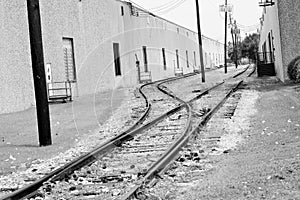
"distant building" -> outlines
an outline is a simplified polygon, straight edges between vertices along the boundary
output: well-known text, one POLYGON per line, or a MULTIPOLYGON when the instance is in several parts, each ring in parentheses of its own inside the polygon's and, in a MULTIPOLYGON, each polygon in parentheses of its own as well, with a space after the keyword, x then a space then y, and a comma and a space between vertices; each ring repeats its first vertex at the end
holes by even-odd
POLYGON ((261 21, 260 40, 259 49, 265 59, 269 61, 274 62, 275 66, 275 70, 277 75, 282 82, 288 79, 287 71, 287 67, 290 61, 295 57, 300 55, 300 1, 296 0, 264 0, 261 1, 269 6, 264 7, 262 16, 261 21))
MULTIPOLYGON (((121 87, 133 86, 138 83, 138 78, 146 74, 152 81, 173 76, 177 73, 188 73, 200 69, 199 51, 197 33, 152 14, 125 1, 113 0, 91 0, 87 1, 77 0, 40 0, 40 4, 46 75, 50 88, 54 86, 54 82, 70 82, 72 86, 72 92, 74 96, 78 96, 121 87), (137 59, 140 63, 140 70, 137 70, 136 63, 137 59)), ((1 92, 0 99, 0 113, 6 113, 24 110, 35 104, 31 63, 26 1, 11 0, 9 1, 0 1, 0 88, 1 92)), ((204 63, 206 68, 222 65, 224 56, 222 44, 203 36, 204 63)))

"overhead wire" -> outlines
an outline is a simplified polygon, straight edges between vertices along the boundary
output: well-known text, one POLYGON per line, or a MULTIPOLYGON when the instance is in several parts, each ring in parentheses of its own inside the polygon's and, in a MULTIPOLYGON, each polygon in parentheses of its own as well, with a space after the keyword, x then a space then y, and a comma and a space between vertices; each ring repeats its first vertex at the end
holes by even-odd
MULTIPOLYGON (((186 0, 172 0, 159 6, 151 8, 152 9, 146 9, 138 4, 132 1, 132 0, 128 0, 137 7, 141 9, 142 9, 143 13, 140 14, 144 15, 142 14, 148 14, 152 12, 161 15, 165 14, 177 8, 183 4, 186 0)), ((238 28, 244 32, 249 32, 254 31, 259 27, 259 23, 251 25, 248 26, 237 23, 238 28)), ((209 4, 214 7, 217 6, 212 0, 208 0, 209 4)), ((225 19, 224 18, 219 11, 219 16, 221 19, 225 19)))
POLYGON ((161 15, 165 14, 177 8, 183 4, 186 0, 173 0, 167 3, 157 7, 156 7, 155 11, 154 9, 152 10, 143 8, 143 7, 136 3, 131 0, 128 1, 143 11, 144 11, 145 15, 147 13, 155 13, 161 15))
POLYGON ((162 10, 158 11, 155 12, 161 15, 164 14, 165 14, 177 8, 183 4, 186 0, 182 0, 178 1, 178 2, 167 9, 162 10))
POLYGON ((179 1, 181 0, 173 0, 171 1, 170 1, 166 3, 159 6, 154 7, 149 9, 149 10, 154 11, 155 10, 159 10, 170 7, 172 5, 178 2, 179 1))

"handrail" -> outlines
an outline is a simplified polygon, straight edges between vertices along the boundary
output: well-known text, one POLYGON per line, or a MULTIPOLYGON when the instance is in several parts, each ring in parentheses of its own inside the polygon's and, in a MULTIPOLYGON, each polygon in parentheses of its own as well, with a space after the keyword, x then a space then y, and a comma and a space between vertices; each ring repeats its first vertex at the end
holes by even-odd
POLYGON ((55 100, 62 100, 64 101, 68 99, 71 101, 72 101, 72 86, 71 81, 60 81, 58 82, 52 82, 48 83, 48 100, 52 101, 55 100), (55 91, 64 91, 63 93, 61 92, 59 94, 55 94, 55 91), (61 84, 57 87, 54 87, 58 85, 59 84, 61 84), (51 84, 51 88, 50 86, 51 84))

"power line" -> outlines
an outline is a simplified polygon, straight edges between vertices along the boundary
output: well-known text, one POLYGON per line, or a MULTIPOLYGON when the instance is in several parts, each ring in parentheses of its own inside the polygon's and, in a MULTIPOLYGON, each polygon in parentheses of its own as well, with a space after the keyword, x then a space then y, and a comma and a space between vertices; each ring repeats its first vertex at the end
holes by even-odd
POLYGON ((147 9, 146 9, 138 4, 134 2, 131 0, 128 1, 137 7, 141 9, 143 10, 141 11, 145 11, 144 12, 149 14, 149 13, 154 12, 160 15, 166 14, 167 13, 175 9, 183 4, 186 0, 174 0, 166 4, 167 5, 169 6, 162 7, 159 9, 160 6, 158 6, 156 10, 152 11, 151 9, 151 12, 147 9))
POLYGON ((159 11, 156 12, 160 14, 160 15, 165 14, 177 8, 183 4, 186 0, 180 0, 179 2, 175 4, 171 7, 167 9, 159 11))
POLYGON ((156 7, 151 8, 148 10, 152 10, 151 11, 164 9, 170 7, 172 5, 173 5, 179 1, 181 0, 173 0, 171 1, 170 1, 166 3, 156 7))

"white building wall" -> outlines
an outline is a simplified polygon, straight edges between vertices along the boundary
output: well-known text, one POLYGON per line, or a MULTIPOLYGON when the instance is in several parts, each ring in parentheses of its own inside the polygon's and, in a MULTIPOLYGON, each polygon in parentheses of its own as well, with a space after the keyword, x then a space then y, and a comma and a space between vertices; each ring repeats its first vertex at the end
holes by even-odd
POLYGON ((221 43, 210 38, 204 36, 202 37, 203 47, 203 52, 204 62, 205 68, 209 68, 218 67, 221 65, 224 65, 224 45, 221 43))
MULTIPOLYGON (((185 74, 200 68, 199 50, 197 37, 196 33, 161 18, 144 13, 138 9, 139 16, 131 15, 131 5, 125 2, 108 0, 75 1, 71 0, 41 0, 40 3, 45 64, 51 65, 53 81, 66 81, 63 54, 63 38, 65 37, 73 39, 77 81, 73 84, 75 95, 92 94, 96 92, 113 89, 117 87, 124 87, 131 86, 137 83, 136 53, 143 70, 143 60, 142 47, 147 45, 148 63, 149 69, 152 74, 152 81, 173 76, 176 68, 176 48, 179 52, 180 66, 185 74), (120 44, 121 76, 115 76, 113 49, 113 42, 120 44), (163 67, 162 48, 165 48, 166 56, 166 71, 163 67), (187 67, 186 52, 188 50, 189 67, 187 67), (196 67, 194 63, 194 52, 196 52, 196 67), (121 7, 123 7, 124 15, 121 15, 121 7)), ((13 0, 6 2, 0 0, 0 23, 1 27, 0 54, 0 85, 1 89, 0 104, 0 113, 5 113, 23 110, 34 105, 34 93, 30 54, 26 1, 13 0)), ((223 52, 212 40, 203 39, 203 49, 210 53, 223 52)), ((218 64, 215 60, 207 59, 211 67, 218 64)))
POLYGON ((270 51, 268 43, 268 35, 269 33, 273 36, 274 54, 275 61, 274 61, 276 73, 279 78, 283 81, 285 80, 285 76, 282 57, 282 53, 281 36, 279 24, 278 13, 278 4, 277 0, 275 0, 275 4, 274 6, 266 7, 263 12, 262 19, 262 25, 260 33, 259 51, 261 52, 263 51, 262 47, 264 43, 266 43, 267 51, 270 51))
POLYGON ((35 104, 34 100, 33 83, 33 78, 31 65, 29 37, 28 32, 28 26, 26 6, 26 0, 12 0, 8 1, 0 0, 0 73, 0 113, 4 113, 20 111, 26 109, 35 104))

